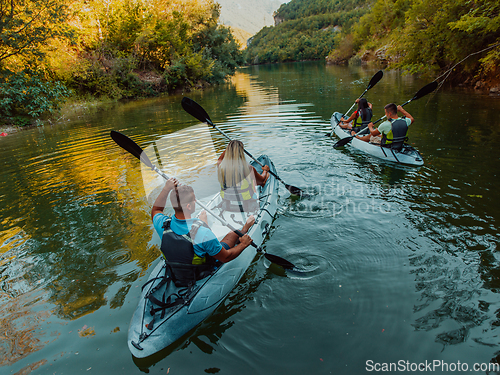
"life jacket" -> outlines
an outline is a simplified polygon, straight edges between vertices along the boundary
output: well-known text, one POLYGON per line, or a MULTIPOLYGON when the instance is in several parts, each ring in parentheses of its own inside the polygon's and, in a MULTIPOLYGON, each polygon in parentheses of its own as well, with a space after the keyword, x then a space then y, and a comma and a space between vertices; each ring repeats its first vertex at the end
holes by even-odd
POLYGON ((382 134, 381 145, 385 147, 391 147, 392 149, 401 150, 405 141, 409 138, 407 137, 408 127, 405 118, 399 118, 391 121, 391 130, 386 134, 382 134))
POLYGON ((371 121, 372 115, 373 117, 372 111, 370 108, 366 108, 362 111, 358 110, 358 114, 357 118, 354 119, 352 126, 352 130, 356 131, 356 132, 365 128, 366 128, 371 121), (365 114, 364 116, 362 115, 365 114))
POLYGON ((189 233, 184 235, 176 234, 171 228, 171 220, 169 217, 163 224, 162 244, 160 248, 165 259, 167 265, 170 269, 172 273, 172 278, 176 286, 188 286, 200 279, 204 278, 214 271, 215 259, 209 256, 200 257, 194 251, 194 239, 198 230, 202 226, 209 228, 202 220, 196 220, 192 225, 189 233))
POLYGON ((235 186, 231 187, 228 187, 224 184, 221 188, 220 195, 222 199, 223 209, 227 211, 235 211, 248 212, 258 210, 258 202, 253 198, 256 190, 253 179, 249 176, 235 186))

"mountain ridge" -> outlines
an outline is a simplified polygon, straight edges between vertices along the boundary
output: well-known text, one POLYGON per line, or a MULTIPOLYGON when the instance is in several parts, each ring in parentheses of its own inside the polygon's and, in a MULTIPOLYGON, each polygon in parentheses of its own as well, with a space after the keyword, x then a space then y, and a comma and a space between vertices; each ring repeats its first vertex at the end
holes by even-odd
POLYGON ((274 25, 273 13, 284 3, 287 1, 283 0, 217 0, 215 1, 221 5, 220 21, 226 26, 228 26, 241 29, 253 35, 259 31, 264 27, 274 25))

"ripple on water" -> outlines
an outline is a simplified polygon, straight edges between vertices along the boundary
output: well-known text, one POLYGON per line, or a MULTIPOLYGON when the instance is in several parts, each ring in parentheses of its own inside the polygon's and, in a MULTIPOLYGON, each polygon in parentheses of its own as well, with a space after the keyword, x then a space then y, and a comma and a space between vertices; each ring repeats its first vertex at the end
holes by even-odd
POLYGON ((103 250, 99 252, 96 261, 100 269, 116 268, 122 265, 130 262, 131 258, 131 252, 126 249, 122 248, 120 249, 115 249, 112 251, 105 251, 103 250))
POLYGON ((295 265, 295 269, 287 271, 288 277, 293 279, 306 280, 319 276, 326 272, 333 272, 337 271, 333 263, 329 261, 326 257, 320 255, 312 254, 292 254, 286 259, 295 265))

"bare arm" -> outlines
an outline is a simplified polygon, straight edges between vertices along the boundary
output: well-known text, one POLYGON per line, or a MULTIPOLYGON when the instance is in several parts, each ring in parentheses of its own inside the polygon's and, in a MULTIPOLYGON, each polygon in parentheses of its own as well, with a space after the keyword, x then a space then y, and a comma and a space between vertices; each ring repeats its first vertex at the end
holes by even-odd
POLYGON ((239 244, 228 250, 223 247, 219 253, 213 256, 216 259, 224 263, 228 262, 234 259, 239 256, 241 252, 251 244, 252 240, 246 233, 245 235, 239 238, 240 242, 239 244))
POLYGON ((174 187, 178 185, 178 180, 174 178, 170 178, 165 184, 165 185, 160 193, 156 199, 153 205, 151 213, 151 218, 153 219, 156 214, 159 213, 163 212, 165 205, 166 200, 170 192, 174 187))
POLYGON ((374 127, 373 123, 371 121, 368 125, 369 131, 370 129, 370 134, 373 136, 377 136, 381 134, 379 130, 375 128, 374 127))
POLYGON ((342 116, 341 121, 342 122, 348 123, 351 122, 356 116, 356 112, 357 114, 356 110, 347 120, 344 120, 342 116))
POLYGON ((225 155, 225 151, 223 151, 223 152, 219 157, 217 161, 217 165, 220 165, 222 161, 223 160, 225 155))
POLYGON ((270 169, 269 166, 266 165, 262 167, 263 171, 262 174, 259 174, 256 169, 252 166, 251 167, 255 177, 257 185, 262 186, 264 186, 269 176, 269 173, 268 173, 270 169))
POLYGON ((399 113, 403 114, 403 115, 411 120, 411 123, 415 122, 414 121, 414 119, 400 104, 397 108, 399 113))

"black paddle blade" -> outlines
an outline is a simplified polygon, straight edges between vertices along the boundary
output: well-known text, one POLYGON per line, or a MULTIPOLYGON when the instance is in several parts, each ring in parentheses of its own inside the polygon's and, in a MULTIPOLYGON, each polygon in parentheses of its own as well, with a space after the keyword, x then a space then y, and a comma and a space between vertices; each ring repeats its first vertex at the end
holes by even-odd
POLYGON ((111 138, 121 147, 133 155, 147 165, 148 167, 153 168, 153 166, 151 162, 140 146, 131 139, 125 135, 119 132, 112 130, 110 133, 111 138))
POLYGON ((438 83, 435 81, 428 84, 422 88, 416 93, 412 99, 412 100, 416 100, 432 92, 438 87, 438 83))
POLYGON ((348 137, 347 137, 340 140, 333 145, 334 148, 342 147, 343 146, 350 142, 354 137, 352 136, 348 137))
POLYGON ((291 269, 295 268, 295 265, 288 261, 282 258, 271 254, 265 253, 265 257, 271 262, 276 264, 284 268, 285 269, 291 269))
POLYGON ((293 195, 294 195, 302 197, 307 195, 304 191, 299 188, 298 187, 286 184, 285 183, 285 188, 293 195))
POLYGON ((381 70, 379 70, 372 78, 369 83, 366 90, 368 90, 370 89, 377 83, 382 79, 383 75, 383 71, 381 70))
POLYGON ((187 97, 183 97, 181 104, 184 110, 191 115, 200 121, 204 123, 212 124, 212 122, 207 112, 197 103, 193 100, 187 97))

